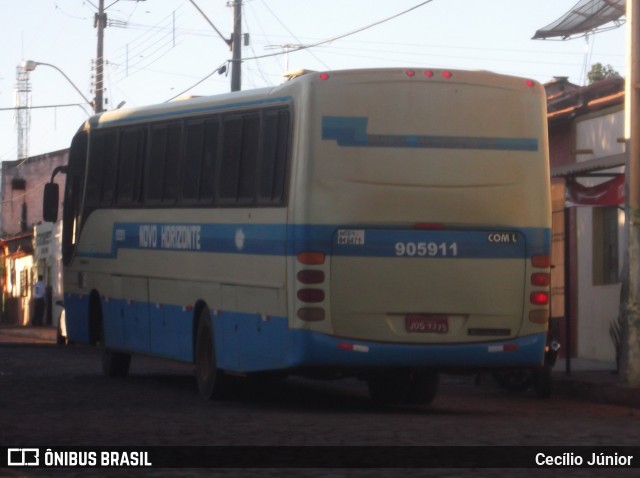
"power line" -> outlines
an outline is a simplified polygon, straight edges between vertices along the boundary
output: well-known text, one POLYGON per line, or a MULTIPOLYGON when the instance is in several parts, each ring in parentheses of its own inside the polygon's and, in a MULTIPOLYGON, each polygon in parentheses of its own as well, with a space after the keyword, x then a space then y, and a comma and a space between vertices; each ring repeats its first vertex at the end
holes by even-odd
MULTIPOLYGON (((373 23, 349 32, 307 45, 303 45, 287 52, 300 51, 336 41, 385 23, 406 14, 434 1, 432 0, 426 0, 410 8, 396 14, 373 23)), ((182 92, 165 101, 170 101, 182 95, 200 84, 221 70, 221 68, 228 62, 224 62, 202 79, 182 92)), ((278 56, 285 54, 285 52, 278 52, 276 53, 268 54, 245 58, 242 60, 253 60, 278 56)))
MULTIPOLYGON (((281 26, 296 40, 297 44, 302 44, 303 42, 291 31, 273 11, 264 0, 262 2, 263 6, 267 9, 281 26)), ((308 52, 320 63, 327 69, 331 68, 323 62, 317 55, 311 51, 308 52)), ((286 51, 283 53, 287 54, 291 51, 286 51)))
MULTIPOLYGON (((352 31, 307 45, 301 45, 298 47, 288 51, 288 53, 304 50, 330 43, 367 30, 385 23, 411 12, 423 6, 432 2, 434 0, 426 0, 410 8, 391 16, 352 31)), ((251 60, 271 57, 284 54, 286 52, 280 52, 278 53, 266 54, 264 55, 246 58, 243 60, 251 60)))
POLYGON ((197 86, 202 83, 208 79, 216 73, 221 73, 221 69, 229 62, 225 60, 225 61, 210 73, 206 76, 197 82, 186 89, 165 101, 165 102, 169 102, 181 96, 197 86))

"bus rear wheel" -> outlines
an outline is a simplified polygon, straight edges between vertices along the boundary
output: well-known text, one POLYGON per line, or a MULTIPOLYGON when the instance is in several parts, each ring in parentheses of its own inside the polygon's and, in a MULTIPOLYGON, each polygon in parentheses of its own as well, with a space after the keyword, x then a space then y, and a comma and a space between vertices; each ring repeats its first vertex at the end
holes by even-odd
POLYGON ((229 378, 220 370, 217 367, 215 352, 215 339, 213 325, 207 308, 204 308, 200 314, 197 329, 195 345, 195 368, 198 390, 201 397, 207 400, 227 398, 229 389, 229 378))
POLYGON ((102 354, 102 367, 104 375, 111 377, 124 377, 128 375, 131 361, 131 354, 115 351, 104 347, 102 354))
POLYGON ((439 375, 436 371, 426 370, 422 370, 401 369, 399 370, 390 370, 378 373, 368 378, 367 382, 370 395, 373 401, 382 404, 428 404, 434 399, 436 394, 439 380, 439 375))

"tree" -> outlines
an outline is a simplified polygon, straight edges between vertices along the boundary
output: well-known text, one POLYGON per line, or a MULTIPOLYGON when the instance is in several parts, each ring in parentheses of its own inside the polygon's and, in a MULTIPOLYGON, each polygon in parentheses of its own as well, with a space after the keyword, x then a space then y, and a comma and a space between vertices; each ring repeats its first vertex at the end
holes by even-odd
POLYGON ((602 80, 609 78, 617 78, 621 75, 610 65, 603 66, 600 62, 593 64, 589 73, 588 74, 588 80, 589 84, 602 80))

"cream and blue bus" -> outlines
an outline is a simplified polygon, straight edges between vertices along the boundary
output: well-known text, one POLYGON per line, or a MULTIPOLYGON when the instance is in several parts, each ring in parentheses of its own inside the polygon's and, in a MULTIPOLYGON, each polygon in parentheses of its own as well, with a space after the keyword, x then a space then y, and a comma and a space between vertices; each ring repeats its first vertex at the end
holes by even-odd
MULTIPOLYGON (((72 141, 66 173, 63 214, 64 299, 68 340, 102 346, 104 372, 111 376, 127 374, 132 354, 147 354, 194 364, 199 393, 206 398, 224 397, 234 376, 273 372, 328 377, 354 376, 366 381, 372 398, 383 402, 426 403, 434 398, 439 373, 509 367, 535 368, 543 365, 548 317, 551 221, 545 93, 536 81, 484 72, 416 68, 301 72, 279 86, 108 112, 87 119, 72 141)), ((56 197, 55 185, 47 185, 46 198, 56 197)), ((46 206, 49 221, 58 213, 46 206)))

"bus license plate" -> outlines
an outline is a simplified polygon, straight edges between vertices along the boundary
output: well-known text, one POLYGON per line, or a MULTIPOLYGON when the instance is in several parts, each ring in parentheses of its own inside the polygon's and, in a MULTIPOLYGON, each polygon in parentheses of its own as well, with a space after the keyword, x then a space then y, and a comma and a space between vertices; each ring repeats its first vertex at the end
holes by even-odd
POLYGON ((445 334, 449 332, 448 316, 444 315, 433 315, 415 314, 405 315, 405 321, 406 331, 410 333, 426 333, 445 334))

